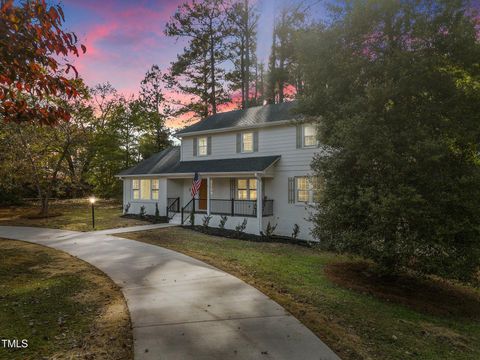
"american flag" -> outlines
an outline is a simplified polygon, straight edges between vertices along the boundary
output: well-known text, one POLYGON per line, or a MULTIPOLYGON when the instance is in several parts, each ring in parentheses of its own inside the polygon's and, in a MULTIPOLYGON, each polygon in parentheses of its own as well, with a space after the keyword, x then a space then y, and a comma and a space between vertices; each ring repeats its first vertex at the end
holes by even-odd
POLYGON ((201 180, 197 172, 195 172, 194 178, 192 184, 191 192, 192 198, 197 194, 200 188, 201 184, 201 180))

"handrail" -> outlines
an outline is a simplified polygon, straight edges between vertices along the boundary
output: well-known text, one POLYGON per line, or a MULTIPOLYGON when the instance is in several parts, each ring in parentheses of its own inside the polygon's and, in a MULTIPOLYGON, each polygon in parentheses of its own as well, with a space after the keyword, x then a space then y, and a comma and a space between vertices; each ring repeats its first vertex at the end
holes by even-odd
POLYGON ((167 218, 171 220, 173 217, 178 211, 180 202, 180 197, 177 197, 171 204, 167 206, 166 210, 166 214, 167 218), (169 214, 171 212, 175 214, 173 215, 171 218, 169 214), (175 204, 177 209, 175 212, 175 204))
MULTIPOLYGON (((210 214, 215 215, 243 216, 246 217, 256 217, 258 212, 257 209, 257 200, 229 199, 210 198, 209 210, 210 214)), ((193 199, 186 205, 182 209, 183 213, 182 218, 182 224, 188 220, 189 214, 193 211, 195 213, 207 213, 207 208, 200 208, 201 201, 205 203, 209 200, 203 198, 201 199, 193 199)), ((268 199, 264 198, 262 202, 262 217, 273 215, 273 199, 268 199)))
POLYGON ((181 224, 183 225, 188 219, 191 215, 191 212, 188 212, 189 215, 184 219, 184 213, 186 208, 193 202, 193 211, 194 213, 194 208, 195 202, 194 204, 195 198, 192 198, 186 205, 182 207, 181 212, 181 224))

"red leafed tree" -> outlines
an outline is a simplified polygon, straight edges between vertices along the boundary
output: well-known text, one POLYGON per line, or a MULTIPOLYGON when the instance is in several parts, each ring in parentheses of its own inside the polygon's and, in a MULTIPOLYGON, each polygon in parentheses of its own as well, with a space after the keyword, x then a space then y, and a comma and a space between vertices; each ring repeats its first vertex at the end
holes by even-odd
MULTIPOLYGON (((61 6, 48 6, 44 0, 27 0, 15 5, 13 0, 0 0, 0 117, 7 122, 36 122, 42 124, 54 125, 60 120, 68 121, 70 117, 68 110, 52 101, 59 97, 70 98, 79 96, 78 87, 80 82, 75 80, 78 76, 77 70, 67 59, 69 55, 79 56, 78 40, 74 33, 62 31, 64 16, 61 6)), ((84 54, 86 50, 84 45, 79 45, 84 54)))

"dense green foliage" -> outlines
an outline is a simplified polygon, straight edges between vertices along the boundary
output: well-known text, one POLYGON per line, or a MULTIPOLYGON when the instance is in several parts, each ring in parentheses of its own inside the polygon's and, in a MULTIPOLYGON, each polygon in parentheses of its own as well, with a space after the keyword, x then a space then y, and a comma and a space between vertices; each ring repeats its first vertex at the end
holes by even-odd
POLYGON ((457 0, 429 1, 358 1, 348 1, 336 10, 328 24, 306 32, 300 37, 302 65, 307 80, 301 109, 306 112, 319 117, 320 140, 325 146, 323 154, 314 160, 313 168, 324 181, 315 218, 316 226, 315 233, 326 247, 341 252, 355 253, 377 261, 389 273, 406 267, 421 272, 462 279, 473 279, 480 266, 480 159, 479 155, 480 127, 480 50, 474 13, 465 1, 457 0))
MULTIPOLYGON (((356 292, 354 287, 348 289, 333 283, 327 273, 332 265, 347 269, 350 263, 347 258, 317 249, 287 244, 244 241, 211 236, 179 227, 126 234, 122 236, 178 251, 207 262, 238 277, 259 289, 277 302, 309 328, 344 360, 376 359, 401 360, 413 359, 432 360, 459 360, 476 359, 480 358, 479 291, 468 287, 454 286, 445 282, 428 279, 416 281, 414 286, 400 286, 391 283, 386 289, 395 289, 389 297, 378 298, 374 288, 382 288, 383 283, 372 281, 371 288, 356 292), (411 307, 398 302, 403 296, 413 302, 417 301, 424 306, 411 307)), ((355 284, 358 279, 354 278, 351 284, 355 284)))
POLYGON ((98 85, 90 89, 83 88, 83 99, 65 100, 63 105, 73 117, 67 122, 63 122, 54 127, 41 126, 35 123, 0 123, 0 189, 5 190, 0 197, 0 203, 6 204, 17 202, 23 197, 36 197, 42 200, 41 213, 48 214, 48 201, 52 198, 65 198, 83 196, 94 194, 100 197, 119 197, 121 193, 121 182, 115 177, 121 170, 134 165, 144 158, 171 145, 168 129, 164 126, 164 119, 152 108, 147 92, 142 92, 138 98, 127 99, 117 93, 109 83, 98 85))

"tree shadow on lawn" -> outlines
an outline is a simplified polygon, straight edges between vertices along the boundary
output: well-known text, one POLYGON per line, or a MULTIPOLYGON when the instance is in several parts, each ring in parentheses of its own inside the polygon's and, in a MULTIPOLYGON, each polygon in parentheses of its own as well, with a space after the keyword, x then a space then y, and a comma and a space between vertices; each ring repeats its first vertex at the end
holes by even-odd
POLYGON ((394 279, 387 279, 379 275, 370 263, 357 261, 359 262, 344 262, 328 264, 325 268, 325 275, 336 284, 349 289, 376 297, 389 302, 401 304, 417 311, 438 316, 467 318, 480 321, 480 293, 445 280, 430 277, 418 278, 408 275, 400 275, 394 279))

